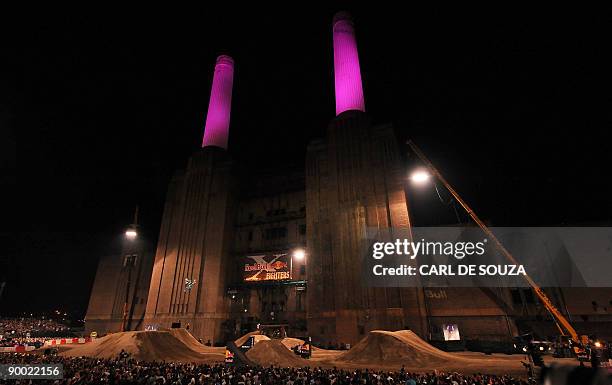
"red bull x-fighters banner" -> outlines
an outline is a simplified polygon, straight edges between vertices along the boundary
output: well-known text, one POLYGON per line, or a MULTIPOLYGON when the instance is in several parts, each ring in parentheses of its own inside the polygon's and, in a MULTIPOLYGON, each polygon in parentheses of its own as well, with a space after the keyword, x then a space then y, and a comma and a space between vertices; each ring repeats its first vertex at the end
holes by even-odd
POLYGON ((291 265, 290 254, 283 252, 279 253, 253 255, 245 257, 245 262, 243 272, 243 277, 244 281, 259 281, 282 280, 286 280, 291 279, 291 265))

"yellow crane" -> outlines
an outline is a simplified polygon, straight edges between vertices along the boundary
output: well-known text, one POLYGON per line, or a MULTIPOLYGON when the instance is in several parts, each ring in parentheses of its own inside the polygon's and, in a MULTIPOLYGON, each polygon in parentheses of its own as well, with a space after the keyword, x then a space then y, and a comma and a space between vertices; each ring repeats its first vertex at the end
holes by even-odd
MULTIPOLYGON (((585 358, 585 350, 584 346, 588 343, 588 337, 579 335, 571 324, 555 306, 543 290, 529 275, 525 274, 523 276, 552 317, 562 336, 567 336, 571 339, 573 352, 579 358, 585 358)), ((503 255, 513 264, 518 265, 517 261, 513 256, 503 245, 492 232, 452 187, 424 154, 410 139, 407 143, 428 169, 439 180, 466 211, 468 214, 493 242, 503 255)))

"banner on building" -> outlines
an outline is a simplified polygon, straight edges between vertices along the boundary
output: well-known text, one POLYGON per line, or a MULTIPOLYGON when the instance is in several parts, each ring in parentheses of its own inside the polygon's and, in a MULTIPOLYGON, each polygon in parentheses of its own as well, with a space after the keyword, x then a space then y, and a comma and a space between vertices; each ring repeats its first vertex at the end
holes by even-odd
POLYGON ((282 253, 275 253, 246 256, 244 259, 243 274, 243 281, 248 282, 287 280, 291 279, 291 258, 289 254, 284 252, 282 253))
POLYGON ((455 341, 460 340, 460 338, 459 329, 457 324, 445 324, 443 325, 443 329, 444 337, 445 341, 455 341))

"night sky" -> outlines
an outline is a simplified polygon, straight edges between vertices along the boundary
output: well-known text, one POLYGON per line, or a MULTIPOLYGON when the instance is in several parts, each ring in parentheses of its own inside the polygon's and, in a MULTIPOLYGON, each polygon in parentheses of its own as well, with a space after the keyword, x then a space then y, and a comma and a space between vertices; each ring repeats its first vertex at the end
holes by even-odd
MULTIPOLYGON (((18 92, 0 108, 0 122, 10 138, 3 143, 3 186, 19 193, 10 199, 21 202, 18 220, 4 222, 3 236, 18 240, 5 246, 1 276, 9 279, 0 303, 0 315, 60 308, 83 315, 99 256, 113 252, 138 203, 144 235, 155 244, 168 180, 201 143, 215 57, 222 52, 232 55, 236 62, 229 150, 234 158, 253 167, 303 166, 307 142, 323 135, 334 113, 331 20, 334 13, 344 8, 354 15, 368 113, 379 123, 393 122, 401 144, 411 137, 482 217, 499 226, 610 224, 612 209, 610 161, 611 97, 610 24, 598 10, 555 15, 547 11, 394 9, 382 6, 378 9, 342 4, 304 10, 243 9, 236 2, 230 10, 192 9, 157 9, 55 10, 34 20, 34 41, 20 46, 18 92), (14 167, 16 129, 20 127, 19 168, 14 167)), ((432 187, 411 190, 411 208, 416 226, 457 222, 451 208, 440 203, 432 187)))

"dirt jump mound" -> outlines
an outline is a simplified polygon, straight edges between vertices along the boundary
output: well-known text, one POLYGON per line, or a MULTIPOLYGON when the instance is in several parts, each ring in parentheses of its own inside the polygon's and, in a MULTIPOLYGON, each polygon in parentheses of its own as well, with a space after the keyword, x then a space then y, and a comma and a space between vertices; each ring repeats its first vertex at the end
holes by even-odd
POLYGON ((336 360, 342 363, 377 365, 404 364, 407 366, 460 365, 464 358, 440 350, 427 343, 411 331, 407 330, 393 332, 376 330, 368 333, 369 334, 347 352, 340 355, 336 360))
POLYGON ((171 333, 175 337, 189 348, 197 352, 205 354, 216 354, 225 355, 225 347, 214 347, 206 346, 201 343, 188 331, 182 328, 176 328, 166 330, 171 333))
POLYGON ((246 355, 249 359, 261 366, 268 366, 273 365, 283 367, 303 367, 310 366, 309 361, 299 357, 291 351, 279 340, 264 340, 255 344, 254 347, 249 350, 246 355))
MULTIPOLYGON (((93 342, 75 347, 62 353, 63 356, 83 356, 103 358, 117 358, 122 349, 127 352, 135 359, 146 361, 162 361, 207 363, 220 362, 224 361, 224 354, 219 349, 202 346, 196 350, 192 349, 175 335, 181 332, 161 331, 133 331, 110 334, 93 342)), ((181 335, 182 339, 187 339, 186 335, 181 335)))
POLYGON ((248 333, 240 337, 236 340, 234 341, 237 346, 239 347, 245 344, 249 338, 249 337, 253 336, 255 339, 255 343, 257 343, 261 341, 270 340, 270 338, 265 335, 262 335, 260 331, 255 331, 248 333))
POLYGON ((291 349, 297 345, 301 345, 304 344, 305 341, 301 339, 296 338, 286 337, 287 338, 283 338, 281 341, 285 347, 286 346, 289 349, 291 349))

